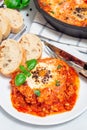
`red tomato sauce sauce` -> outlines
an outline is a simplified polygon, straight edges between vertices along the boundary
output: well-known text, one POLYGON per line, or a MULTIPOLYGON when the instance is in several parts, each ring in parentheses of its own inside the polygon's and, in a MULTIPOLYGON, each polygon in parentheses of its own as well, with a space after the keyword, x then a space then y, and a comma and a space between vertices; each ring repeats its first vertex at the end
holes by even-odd
MULTIPOLYGON (((44 82, 44 86, 46 87, 41 87, 37 89, 40 91, 40 96, 37 96, 34 92, 35 89, 36 91, 36 88, 32 88, 29 86, 28 85, 26 81, 23 85, 22 85, 18 87, 16 86, 14 81, 16 74, 17 73, 14 73, 10 82, 11 86, 11 99, 13 107, 18 111, 21 112, 30 114, 42 117, 50 115, 55 114, 66 112, 72 110, 75 105, 76 102, 78 97, 79 85, 79 78, 76 72, 72 67, 68 66, 65 62, 58 59, 49 59, 45 58, 47 59, 42 59, 37 62, 40 62, 52 65, 54 66, 53 71, 55 73, 54 76, 52 74, 51 78, 56 79, 54 83, 54 79, 50 84, 49 81, 45 84, 44 82), (57 81, 59 81, 60 82, 55 82, 57 81), (62 67, 59 67, 60 66, 62 67), (58 76, 55 76, 56 75, 58 76)), ((44 76, 43 72, 43 70, 41 74, 41 67, 40 70, 39 76, 44 76)), ((37 66, 36 67, 37 69, 37 66)), ((46 73, 46 70, 45 71, 46 73)))

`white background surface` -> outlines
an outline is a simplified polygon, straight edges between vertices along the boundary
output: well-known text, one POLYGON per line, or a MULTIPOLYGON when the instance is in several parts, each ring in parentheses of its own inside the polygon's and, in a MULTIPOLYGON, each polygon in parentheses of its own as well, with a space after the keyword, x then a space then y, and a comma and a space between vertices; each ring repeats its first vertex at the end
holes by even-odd
MULTIPOLYGON (((77 118, 69 122, 63 124, 51 126, 38 126, 25 123, 18 120, 12 117, 7 113, 0 107, 0 130, 35 130, 33 129, 40 130, 45 130, 43 129, 52 130, 78 130, 76 129, 83 130, 87 130, 87 111, 86 111, 81 115, 77 118)), ((30 5, 28 9, 28 10, 29 12, 29 16, 24 18, 26 19, 24 20, 26 20, 28 24, 27 30, 28 32, 33 19, 36 12, 35 6, 34 5, 32 1, 32 0, 31 1, 30 5), (31 7, 32 9, 32 11, 29 10, 31 7)), ((25 15, 23 16, 26 16, 26 11, 27 10, 21 12, 25 15)), ((86 98, 85 100, 87 100, 86 98)))

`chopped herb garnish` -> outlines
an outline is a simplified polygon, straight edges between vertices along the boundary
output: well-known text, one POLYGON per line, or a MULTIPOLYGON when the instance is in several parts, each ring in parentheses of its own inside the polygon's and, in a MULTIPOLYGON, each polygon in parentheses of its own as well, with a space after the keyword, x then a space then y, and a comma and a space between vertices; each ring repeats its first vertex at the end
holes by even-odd
POLYGON ((50 13, 54 14, 55 12, 54 11, 50 11, 50 13))
POLYGON ((57 69, 59 69, 63 66, 59 65, 58 64, 57 69))
POLYGON ((60 81, 58 80, 56 80, 56 86, 60 86, 60 81))
POLYGON ((41 92, 40 94, 40 90, 34 90, 34 94, 37 96, 40 96, 41 92))

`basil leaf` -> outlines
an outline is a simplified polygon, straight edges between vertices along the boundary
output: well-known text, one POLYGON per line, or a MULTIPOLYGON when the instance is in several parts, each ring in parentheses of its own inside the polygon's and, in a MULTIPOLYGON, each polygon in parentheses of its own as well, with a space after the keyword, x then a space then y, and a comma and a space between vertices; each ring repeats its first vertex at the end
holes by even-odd
POLYGON ((35 68, 36 64, 37 64, 37 60, 36 59, 32 59, 28 61, 26 61, 27 68, 29 71, 35 68))
POLYGON ((58 86, 60 86, 60 81, 58 80, 57 79, 55 85, 58 86))
POLYGON ((13 8, 13 9, 17 7, 20 3, 20 0, 4 0, 4 4, 9 8, 13 8))
POLYGON ((25 4, 30 2, 30 0, 22 0, 22 4, 25 4))
POLYGON ((30 0, 4 0, 4 4, 9 8, 18 9, 23 9, 25 7, 29 5, 30 0))
POLYGON ((20 70, 27 76, 30 77, 31 75, 32 74, 28 71, 27 70, 22 64, 20 67, 19 65, 20 70))
POLYGON ((15 78, 15 85, 18 86, 22 85, 26 80, 26 77, 24 73, 19 73, 21 74, 17 74, 15 78))

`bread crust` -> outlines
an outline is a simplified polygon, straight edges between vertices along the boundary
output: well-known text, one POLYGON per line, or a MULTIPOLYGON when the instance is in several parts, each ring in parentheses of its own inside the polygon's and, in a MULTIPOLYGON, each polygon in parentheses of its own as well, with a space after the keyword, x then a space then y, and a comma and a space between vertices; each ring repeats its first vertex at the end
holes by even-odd
POLYGON ((42 53, 42 44, 40 38, 33 34, 29 33, 25 34, 21 37, 21 38, 19 42, 25 51, 26 58, 25 61, 27 60, 34 59, 39 59, 41 57, 42 53))
POLYGON ((21 13, 16 10, 11 9, 7 8, 0 8, 0 12, 8 18, 10 22, 11 30, 12 33, 18 33, 22 28, 24 24, 23 18, 21 14, 21 13))
POLYGON ((2 40, 2 33, 0 29, 0 43, 2 40))

